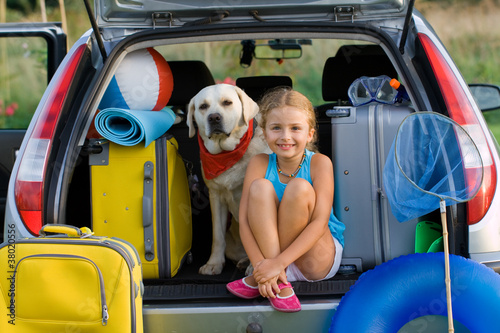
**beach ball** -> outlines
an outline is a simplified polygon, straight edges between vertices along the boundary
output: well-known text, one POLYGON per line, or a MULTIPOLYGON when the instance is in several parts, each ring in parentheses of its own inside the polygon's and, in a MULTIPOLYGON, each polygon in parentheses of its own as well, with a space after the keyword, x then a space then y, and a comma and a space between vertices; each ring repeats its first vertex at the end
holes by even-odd
POLYGON ((173 88, 173 78, 171 70, 167 62, 162 55, 152 48, 148 48, 131 52, 126 55, 116 72, 109 85, 99 105, 99 110, 112 107, 133 110, 157 111, 163 109, 167 104, 171 96, 173 88))

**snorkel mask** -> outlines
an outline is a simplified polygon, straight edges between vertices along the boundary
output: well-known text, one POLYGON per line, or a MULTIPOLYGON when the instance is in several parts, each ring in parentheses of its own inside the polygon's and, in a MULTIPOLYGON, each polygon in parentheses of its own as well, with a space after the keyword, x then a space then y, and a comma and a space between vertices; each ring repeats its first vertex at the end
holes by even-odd
POLYGON ((396 101, 398 93, 390 84, 391 78, 385 75, 374 77, 370 77, 364 76, 357 79, 351 84, 348 90, 348 96, 353 106, 359 106, 367 104, 371 102, 377 102, 385 104, 394 104, 396 101))

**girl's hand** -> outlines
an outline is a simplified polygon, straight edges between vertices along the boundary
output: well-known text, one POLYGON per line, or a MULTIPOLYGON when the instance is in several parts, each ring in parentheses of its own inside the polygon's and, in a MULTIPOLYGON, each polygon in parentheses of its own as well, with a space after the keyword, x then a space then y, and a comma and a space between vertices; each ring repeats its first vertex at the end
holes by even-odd
POLYGON ((258 283, 259 291, 262 296, 268 298, 274 298, 277 296, 275 295, 279 293, 279 290, 277 282, 277 277, 262 283, 258 283))
POLYGON ((282 267, 278 260, 274 259, 264 259, 256 264, 254 268, 253 275, 255 279, 258 283, 264 283, 274 278, 276 279, 280 276, 283 271, 284 273, 284 267, 282 267))
POLYGON ((286 284, 288 284, 288 282, 285 270, 283 270, 280 274, 278 278, 278 281, 281 281, 281 283, 286 284))
POLYGON ((264 297, 268 297, 275 298, 277 294, 281 293, 280 292, 279 283, 282 283, 287 284, 288 282, 287 280, 285 271, 283 270, 279 275, 263 283, 258 283, 259 290, 262 296, 264 297))

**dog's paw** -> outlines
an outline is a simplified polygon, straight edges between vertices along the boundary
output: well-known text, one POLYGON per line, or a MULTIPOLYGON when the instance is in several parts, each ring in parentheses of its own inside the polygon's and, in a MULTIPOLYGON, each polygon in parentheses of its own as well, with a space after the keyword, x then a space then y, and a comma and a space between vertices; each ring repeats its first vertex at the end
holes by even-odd
POLYGON ((253 274, 253 267, 251 263, 247 266, 247 267, 245 271, 245 276, 248 276, 253 274))
POLYGON ((223 269, 224 265, 225 264, 210 264, 208 263, 199 268, 199 274, 206 275, 217 275, 221 273, 223 269))
POLYGON ((248 267, 250 265, 251 265, 249 258, 245 256, 245 257, 237 261, 236 265, 237 269, 241 271, 245 271, 248 267))

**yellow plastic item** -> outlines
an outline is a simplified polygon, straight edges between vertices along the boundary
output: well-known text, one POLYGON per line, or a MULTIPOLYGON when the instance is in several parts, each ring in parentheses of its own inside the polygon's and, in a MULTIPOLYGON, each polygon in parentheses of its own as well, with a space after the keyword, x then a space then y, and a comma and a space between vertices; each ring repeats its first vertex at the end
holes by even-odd
POLYGON ((145 279, 154 278, 167 278, 176 275, 191 248, 192 232, 191 202, 185 164, 178 152, 178 144, 174 138, 157 140, 146 147, 142 145, 130 146, 123 146, 110 142, 108 165, 91 165, 92 228, 96 235, 121 238, 133 244, 139 252, 143 266, 143 275, 145 279), (154 233, 151 241, 153 245, 153 258, 146 256, 144 217, 145 166, 151 167, 152 190, 151 201, 147 203, 152 205, 152 229, 154 233), (164 148, 167 156, 158 156, 158 148, 164 148), (157 168, 162 158, 168 163, 162 168, 157 168), (159 220, 158 213, 163 209, 163 217, 159 220), (158 190, 163 190, 163 197, 158 194, 158 190), (160 177, 165 177, 163 182, 160 177))
MULTIPOLYGON (((18 240, 0 245, 0 258, 2 265, 0 272, 0 305, 6 315, 0 322, 0 332, 22 333, 41 332, 80 332, 84 333, 113 332, 143 332, 142 303, 142 279, 140 262, 135 250, 126 242, 116 239, 97 237, 78 238, 66 237, 41 237, 18 240)), ((70 227, 52 225, 44 230, 64 230, 69 233, 70 227)))
POLYGON ((92 230, 87 227, 83 227, 79 228, 74 226, 62 224, 48 224, 43 226, 39 232, 40 236, 44 237, 48 233, 61 234, 66 235, 70 237, 87 237, 93 234, 92 230))

